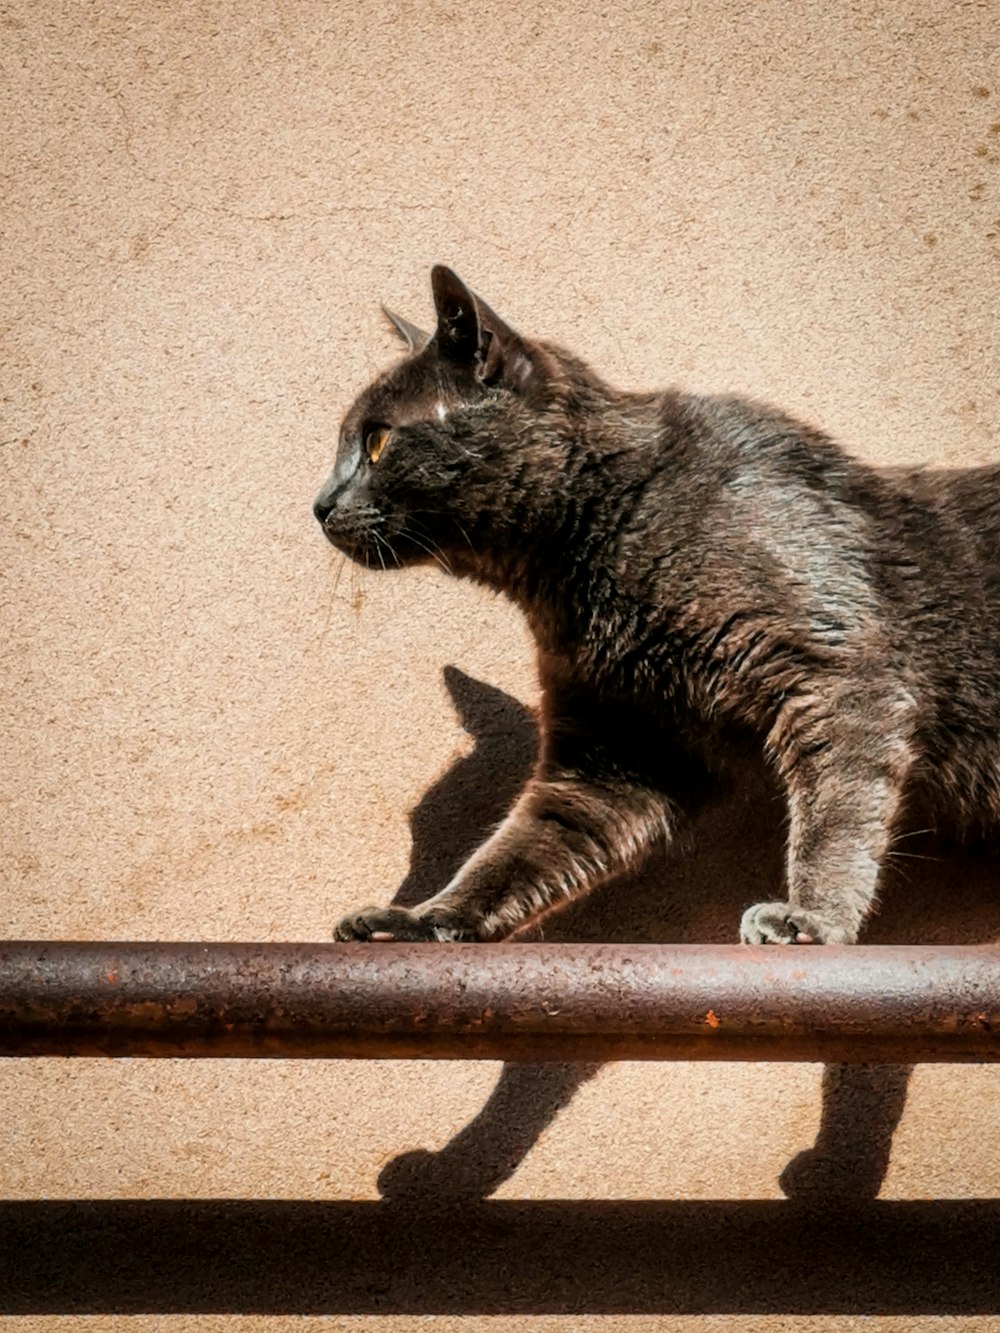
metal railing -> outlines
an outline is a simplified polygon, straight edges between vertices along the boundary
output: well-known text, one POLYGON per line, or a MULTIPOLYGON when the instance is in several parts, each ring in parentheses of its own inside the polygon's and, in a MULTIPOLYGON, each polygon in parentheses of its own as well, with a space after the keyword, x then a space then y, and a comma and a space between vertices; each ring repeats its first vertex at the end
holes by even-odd
POLYGON ((370 945, 271 943, 15 942, 0 943, 0 1056, 45 1056, 488 1059, 512 1061, 717 1060, 868 1062, 980 1062, 1000 1060, 1000 946, 795 948, 689 945, 370 945))

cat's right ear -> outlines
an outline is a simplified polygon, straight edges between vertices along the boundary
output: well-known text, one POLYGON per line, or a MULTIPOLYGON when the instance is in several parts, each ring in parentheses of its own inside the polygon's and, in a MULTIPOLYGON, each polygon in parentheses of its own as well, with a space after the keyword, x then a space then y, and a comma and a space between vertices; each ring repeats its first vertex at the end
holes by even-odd
POLYGON ((523 391, 531 379, 533 371, 532 359, 523 339, 483 301, 473 293, 452 270, 441 264, 431 270, 432 287, 438 322, 436 336, 438 346, 445 355, 473 367, 477 378, 484 384, 505 384, 512 389, 523 391))
POLYGON ((435 265, 431 272, 431 282, 438 323, 437 328, 438 343, 447 354, 457 359, 472 362, 480 358, 483 352, 484 332, 475 295, 452 270, 442 265, 435 265))
POLYGON ((383 304, 382 309, 385 315, 405 342, 410 353, 415 353, 420 351, 429 343, 431 336, 404 318, 396 314, 383 304))

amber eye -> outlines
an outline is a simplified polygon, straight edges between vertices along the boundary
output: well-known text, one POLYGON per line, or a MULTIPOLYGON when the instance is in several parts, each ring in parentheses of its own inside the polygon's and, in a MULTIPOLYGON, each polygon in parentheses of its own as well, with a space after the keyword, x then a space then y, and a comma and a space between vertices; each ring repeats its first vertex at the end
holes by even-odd
POLYGON ((376 463, 383 451, 391 435, 391 431, 389 427, 382 425, 368 427, 365 433, 364 442, 366 454, 371 463, 376 463))

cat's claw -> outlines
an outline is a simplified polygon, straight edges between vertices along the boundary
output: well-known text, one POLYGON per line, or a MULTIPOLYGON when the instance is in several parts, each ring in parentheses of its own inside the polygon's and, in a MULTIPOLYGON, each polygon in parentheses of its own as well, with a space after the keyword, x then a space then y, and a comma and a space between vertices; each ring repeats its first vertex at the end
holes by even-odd
POLYGON ((793 909, 788 902, 760 903, 746 910, 741 921, 740 936, 742 943, 751 945, 772 944, 845 944, 853 942, 854 935, 842 927, 823 921, 819 914, 797 908, 793 909))
POLYGON ((350 914, 338 923, 333 932, 334 940, 341 942, 371 942, 375 943, 435 941, 442 938, 433 924, 405 908, 372 906, 350 914))

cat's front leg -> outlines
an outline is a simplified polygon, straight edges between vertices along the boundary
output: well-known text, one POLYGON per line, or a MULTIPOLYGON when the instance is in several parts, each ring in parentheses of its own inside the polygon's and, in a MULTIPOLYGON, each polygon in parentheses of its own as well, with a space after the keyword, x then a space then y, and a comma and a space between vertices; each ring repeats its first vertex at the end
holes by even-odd
MULTIPOLYGON (((741 941, 750 944, 853 944, 875 902, 880 872, 890 841, 912 755, 904 734, 877 729, 870 704, 861 719, 851 718, 849 711, 830 726, 829 743, 812 753, 788 752, 787 784, 789 812, 787 859, 788 901, 756 904, 745 912, 741 924, 741 941)), ((893 699, 883 700, 883 716, 892 718, 893 699)))
POLYGON ((555 771, 533 779, 507 818, 440 893, 411 911, 396 907, 364 909, 342 920, 335 932, 335 939, 379 942, 415 940, 498 940, 561 907, 636 863, 655 842, 669 838, 672 828, 672 811, 666 797, 629 783, 587 779, 576 773, 555 771))

